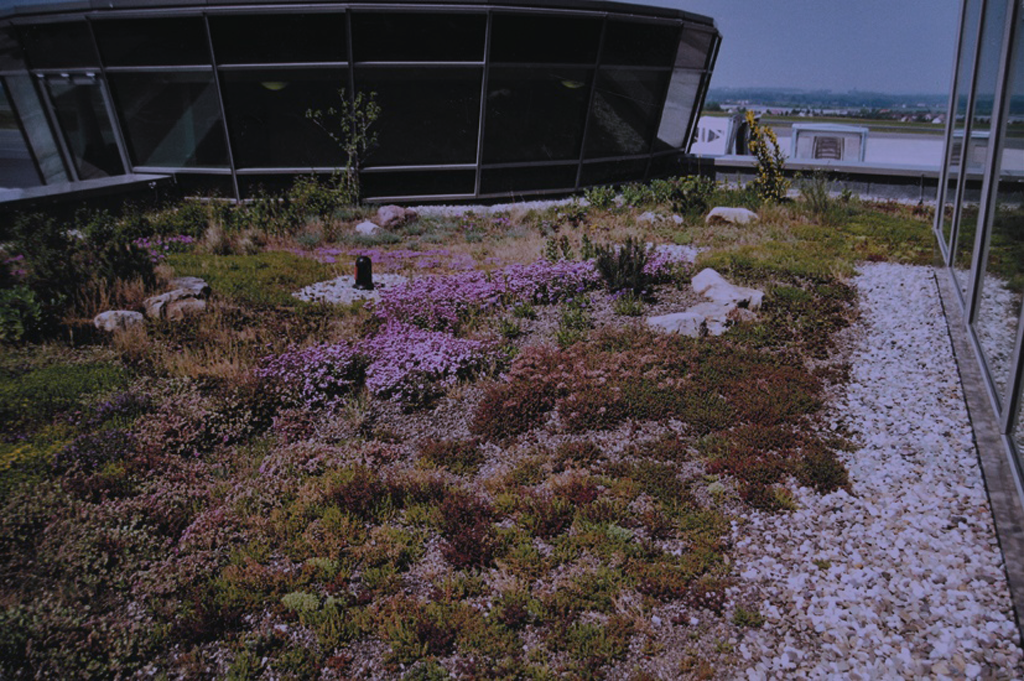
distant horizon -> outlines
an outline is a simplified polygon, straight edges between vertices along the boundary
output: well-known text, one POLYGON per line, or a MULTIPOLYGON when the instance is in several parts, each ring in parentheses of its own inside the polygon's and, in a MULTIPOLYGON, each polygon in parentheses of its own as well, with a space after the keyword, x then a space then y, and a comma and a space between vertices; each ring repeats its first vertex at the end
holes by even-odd
POLYGON ((724 38, 711 83, 711 88, 798 88, 811 91, 856 92, 897 95, 928 93, 948 94, 951 88, 959 17, 959 0, 863 0, 855 2, 808 0, 634 0, 638 3, 683 10, 712 18, 724 38))

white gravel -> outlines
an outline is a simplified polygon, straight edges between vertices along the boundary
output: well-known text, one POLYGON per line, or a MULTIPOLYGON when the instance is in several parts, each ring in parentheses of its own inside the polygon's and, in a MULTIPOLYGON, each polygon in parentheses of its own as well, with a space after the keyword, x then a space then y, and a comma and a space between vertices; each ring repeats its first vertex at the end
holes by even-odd
POLYGON ((767 621, 762 629, 751 630, 737 646, 747 678, 938 679, 1024 679, 1021 648, 991 516, 948 336, 931 268, 865 263, 855 280, 863 311, 851 360, 851 384, 830 410, 830 419, 848 426, 862 448, 845 456, 854 494, 842 491, 821 497, 806 489, 798 490, 799 511, 775 515, 752 512, 735 527, 736 573, 740 578, 739 592, 749 599, 754 594, 767 621))
POLYGON ((291 294, 295 297, 308 302, 322 302, 338 304, 350 304, 358 300, 379 300, 382 291, 395 287, 408 281, 408 277, 395 274, 374 274, 373 279, 375 288, 371 290, 360 290, 354 288, 355 278, 351 275, 344 275, 332 280, 315 283, 291 294))

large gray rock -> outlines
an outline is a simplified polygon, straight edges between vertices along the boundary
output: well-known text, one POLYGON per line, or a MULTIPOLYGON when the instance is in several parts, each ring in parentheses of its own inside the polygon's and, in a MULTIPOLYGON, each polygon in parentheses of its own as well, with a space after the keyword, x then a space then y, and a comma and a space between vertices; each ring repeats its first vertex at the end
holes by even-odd
POLYGON ((145 321, 144 315, 136 311, 118 310, 113 310, 100 313, 94 318, 93 323, 96 328, 106 332, 113 332, 119 330, 124 330, 136 326, 143 325, 145 321))
POLYGON ((724 223, 740 225, 744 225, 756 222, 760 219, 757 214, 745 208, 723 207, 714 207, 708 214, 705 219, 706 224, 724 223))
POLYGON ((395 205, 387 205, 379 208, 377 212, 377 223, 381 226, 387 228, 398 227, 416 219, 418 215, 414 210, 395 205))
POLYGON ((758 310, 763 300, 764 293, 756 289, 742 287, 731 284, 712 268, 706 268, 693 277, 691 284, 694 291, 706 297, 715 303, 753 310, 758 310))
POLYGON ((355 228, 355 233, 365 236, 369 236, 375 234, 380 230, 380 226, 370 221, 365 221, 358 224, 355 228))
POLYGON ((179 320, 189 315, 199 313, 206 309, 206 302, 205 297, 209 292, 209 288, 201 279, 187 278, 196 280, 191 282, 184 282, 188 288, 178 288, 162 294, 148 298, 143 302, 146 316, 155 319, 179 320))

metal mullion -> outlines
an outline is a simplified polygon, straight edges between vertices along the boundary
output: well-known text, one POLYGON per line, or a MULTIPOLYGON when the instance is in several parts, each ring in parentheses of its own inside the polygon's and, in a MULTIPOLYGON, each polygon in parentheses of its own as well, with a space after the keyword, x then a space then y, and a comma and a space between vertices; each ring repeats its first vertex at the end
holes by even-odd
POLYGON ((981 39, 983 32, 987 7, 990 0, 981 0, 981 6, 978 25, 978 32, 975 39, 974 58, 970 75, 970 85, 965 115, 963 139, 960 155, 960 169, 956 191, 950 243, 949 268, 953 271, 956 293, 961 303, 965 319, 969 320, 971 315, 970 302, 963 294, 959 281, 955 276, 955 262, 960 233, 961 211, 967 180, 967 158, 973 126, 974 105, 976 101, 977 81, 980 54, 983 46, 981 39))
MULTIPOLYGON (((1010 79, 1013 30, 1011 21, 1004 25, 998 73, 989 134, 987 160, 984 173, 972 262, 969 289, 970 303, 967 324, 972 326, 977 317, 977 311, 981 298, 981 292, 984 275, 982 267, 987 261, 995 201, 999 183, 999 172, 1003 151, 1002 147, 1003 135, 1002 124, 1008 114, 1003 110, 1006 93, 1011 86, 1010 79)), ((1012 10, 1005 18, 1012 18, 1012 10)))
POLYGON ((155 73, 205 73, 213 70, 212 65, 153 65, 151 66, 123 66, 101 67, 101 70, 105 73, 144 73, 148 72, 155 73))
POLYGON ((556 160, 516 162, 494 163, 488 163, 482 167, 487 170, 500 169, 519 168, 542 167, 562 167, 576 164, 578 161, 571 159, 566 160, 556 160))
POLYGON ((560 63, 538 62, 494 62, 491 66, 501 68, 538 69, 542 68, 553 69, 590 69, 594 68, 593 64, 587 63, 560 63))
POLYGON ((588 98, 577 163, 577 169, 574 187, 574 191, 579 191, 582 175, 583 163, 586 151, 591 117, 597 89, 597 79, 602 60, 608 21, 607 14, 602 18, 596 55, 590 76, 590 92, 588 98))
POLYGON ((186 173, 192 175, 226 176, 232 173, 230 168, 204 167, 172 167, 164 166, 160 167, 148 166, 137 166, 132 171, 137 174, 167 174, 186 173))
POLYGON ((349 63, 345 61, 341 62, 295 62, 256 64, 257 63, 235 64, 222 64, 217 67, 221 72, 239 72, 269 70, 294 70, 299 69, 316 70, 320 69, 325 70, 333 69, 338 70, 348 67, 349 63))
POLYGON ((10 108, 31 158, 41 186, 43 186, 47 184, 41 165, 38 160, 36 151, 30 140, 20 115, 18 111, 18 107, 10 93, 9 87, 7 86, 5 77, 0 76, 0 91, 4 96, 10 108))
POLYGON ((229 167, 236 201, 241 198, 238 182, 236 165, 234 160, 232 139, 228 128, 226 111, 217 63, 217 59, 212 40, 212 32, 209 25, 208 16, 204 14, 202 21, 206 36, 216 92, 220 111, 229 167))
POLYGON ((42 94, 40 98, 47 112, 49 120, 54 130, 54 137, 59 145, 62 153, 65 166, 70 181, 74 182, 79 181, 80 177, 78 168, 71 150, 67 143, 63 128, 52 102, 50 89, 45 76, 38 74, 39 86, 37 92, 42 94))
POLYGON ((949 264, 950 245, 946 243, 942 230, 944 218, 944 207, 947 191, 949 168, 950 170, 955 124, 955 110, 957 94, 959 86, 959 65, 962 58, 962 39, 967 17, 967 8, 969 0, 962 0, 957 34, 958 38, 952 67, 952 84, 947 112, 944 153, 940 169, 939 182, 937 186, 936 218, 933 224, 933 231, 936 235, 943 257, 943 262, 949 264))
POLYGON ((483 155, 486 124, 486 110, 490 65, 490 52, 492 21, 492 12, 487 11, 485 22, 485 39, 483 56, 484 60, 483 64, 478 122, 478 134, 476 156, 475 160, 474 197, 479 197, 482 178, 483 155))
POLYGON ((395 166, 377 166, 365 168, 365 172, 376 173, 400 172, 409 171, 442 171, 471 170, 476 168, 476 164, 467 163, 465 164, 448 164, 395 166))
POLYGON ((635 161, 644 160, 648 158, 651 154, 633 154, 629 155, 606 156, 584 159, 583 164, 586 165, 590 165, 614 161, 635 161))
POLYGON ((366 67, 371 68, 456 68, 464 67, 467 68, 481 68, 485 63, 481 61, 398 61, 391 62, 387 61, 364 61, 357 64, 360 68, 366 67))

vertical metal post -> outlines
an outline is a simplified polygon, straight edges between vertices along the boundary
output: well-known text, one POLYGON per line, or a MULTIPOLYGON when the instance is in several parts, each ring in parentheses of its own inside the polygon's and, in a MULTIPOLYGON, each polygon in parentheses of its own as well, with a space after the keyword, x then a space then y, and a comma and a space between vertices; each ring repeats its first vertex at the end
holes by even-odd
POLYGON ((236 202, 241 200, 236 167, 233 154, 232 143, 227 122, 226 110, 219 75, 219 70, 212 40, 212 34, 209 24, 209 15, 204 12, 202 16, 213 73, 214 85, 217 95, 229 165, 231 173, 231 179, 236 202))
POLYGON ((482 170, 488 89, 490 62, 490 51, 493 13, 489 8, 486 15, 484 50, 479 115, 474 188, 474 197, 479 197, 481 192, 482 170))
POLYGON ((590 91, 587 104, 577 163, 577 171, 574 186, 574 191, 579 191, 590 123, 592 116, 592 110, 596 96, 598 75, 602 60, 608 21, 608 17, 605 13, 602 17, 602 21, 597 52, 590 78, 590 91))

